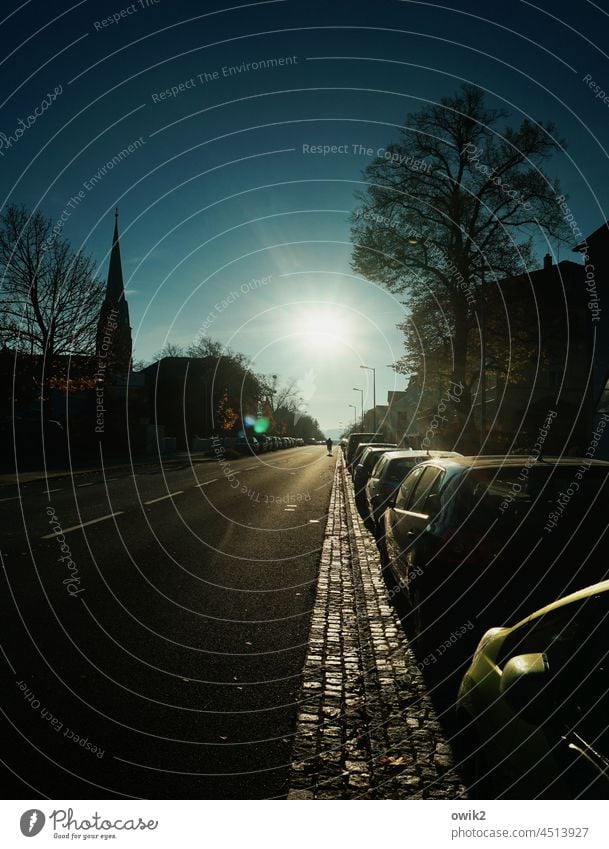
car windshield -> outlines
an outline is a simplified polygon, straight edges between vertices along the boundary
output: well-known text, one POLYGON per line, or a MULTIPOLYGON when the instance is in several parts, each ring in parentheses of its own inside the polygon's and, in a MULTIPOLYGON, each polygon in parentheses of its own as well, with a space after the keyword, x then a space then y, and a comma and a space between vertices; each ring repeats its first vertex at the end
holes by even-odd
MULTIPOLYGON (((389 464, 385 471, 385 477, 394 480, 401 480, 404 478, 417 462, 417 458, 410 458, 406 457, 404 458, 396 459, 389 462, 389 464)), ((419 458, 419 462, 425 458, 419 458)))
POLYGON ((361 463, 364 468, 368 472, 373 469, 377 462, 382 452, 375 449, 367 449, 361 459, 361 463))
POLYGON ((377 461, 372 471, 371 477, 379 477, 382 473, 388 461, 387 455, 382 454, 379 458, 377 455, 377 461))

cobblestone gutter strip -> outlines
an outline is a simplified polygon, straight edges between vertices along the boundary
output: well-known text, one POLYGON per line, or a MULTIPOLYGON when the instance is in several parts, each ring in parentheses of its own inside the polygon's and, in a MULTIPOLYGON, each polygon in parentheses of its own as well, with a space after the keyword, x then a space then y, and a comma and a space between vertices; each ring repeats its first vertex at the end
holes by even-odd
POLYGON ((396 614, 389 603, 374 540, 365 527, 355 507, 352 485, 339 455, 332 492, 304 672, 302 695, 292 756, 289 799, 463 798, 465 790, 453 768, 451 749, 445 741, 423 681, 396 614))

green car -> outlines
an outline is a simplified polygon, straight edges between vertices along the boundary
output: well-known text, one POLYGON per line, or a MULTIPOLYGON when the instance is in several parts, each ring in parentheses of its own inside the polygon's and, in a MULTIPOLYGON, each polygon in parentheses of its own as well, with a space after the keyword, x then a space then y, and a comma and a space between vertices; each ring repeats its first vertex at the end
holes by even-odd
POLYGON ((609 580, 574 593, 549 605, 512 627, 491 629, 482 638, 460 686, 457 704, 458 732, 456 744, 458 754, 463 756, 463 769, 470 782, 472 796, 479 798, 560 799, 609 797, 609 580))

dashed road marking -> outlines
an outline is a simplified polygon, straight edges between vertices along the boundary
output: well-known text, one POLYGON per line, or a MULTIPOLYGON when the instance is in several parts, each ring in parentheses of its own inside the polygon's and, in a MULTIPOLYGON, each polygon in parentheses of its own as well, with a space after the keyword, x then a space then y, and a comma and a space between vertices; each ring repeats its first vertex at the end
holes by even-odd
POLYGON ((196 485, 196 487, 201 487, 206 485, 217 481, 219 479, 215 478, 217 479, 213 479, 206 481, 205 481, 196 485))
POLYGON ((163 500, 170 499, 178 495, 183 493, 183 491, 177 491, 160 497, 143 502, 146 505, 154 504, 163 500))
POLYGON ((42 536, 41 539, 49 539, 92 525, 106 520, 122 514, 125 512, 123 511, 116 511, 114 512, 92 520, 52 533, 42 536))

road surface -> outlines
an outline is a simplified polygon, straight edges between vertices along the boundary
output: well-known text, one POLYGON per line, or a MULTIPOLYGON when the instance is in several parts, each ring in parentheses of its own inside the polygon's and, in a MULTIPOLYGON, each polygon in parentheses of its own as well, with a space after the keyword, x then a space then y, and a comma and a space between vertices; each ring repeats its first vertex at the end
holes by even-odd
POLYGON ((61 478, 39 481, 1 489, 3 584, 2 636, 4 675, 3 759, 12 797, 89 798, 265 798, 285 795, 303 665, 334 466, 323 447, 297 448, 233 460, 147 466, 61 478))

